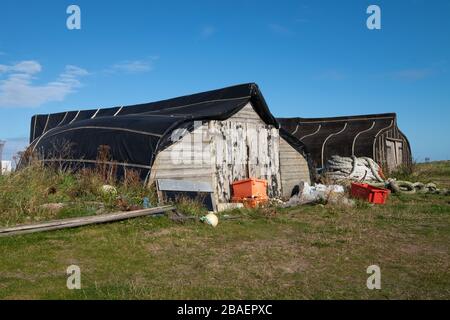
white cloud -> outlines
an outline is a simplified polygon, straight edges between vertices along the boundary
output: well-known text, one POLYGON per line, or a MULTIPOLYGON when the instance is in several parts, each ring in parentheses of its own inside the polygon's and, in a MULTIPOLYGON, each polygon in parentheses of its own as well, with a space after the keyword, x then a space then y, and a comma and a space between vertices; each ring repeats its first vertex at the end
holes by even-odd
POLYGON ((58 76, 56 80, 43 84, 39 85, 32 83, 36 79, 35 75, 42 71, 42 67, 37 61, 23 61, 16 64, 10 65, 0 65, 0 76, 4 75, 6 78, 0 81, 0 107, 37 107, 48 102, 64 100, 67 95, 75 91, 81 84, 79 78, 88 74, 87 70, 71 65, 67 65, 64 71, 58 76))
POLYGON ((157 57, 153 57, 147 60, 128 60, 117 63, 111 66, 107 71, 108 72, 114 73, 118 72, 131 73, 143 73, 152 71, 154 67, 154 61, 158 59, 157 57))
POLYGON ((67 65, 66 68, 66 72, 62 74, 65 76, 77 77, 75 76, 85 76, 89 74, 86 70, 76 66, 72 65, 67 65))
POLYGON ((17 72, 18 73, 33 74, 37 73, 41 71, 41 66, 38 62, 34 61, 23 61, 13 65, 4 65, 0 64, 0 74, 3 73, 17 72))

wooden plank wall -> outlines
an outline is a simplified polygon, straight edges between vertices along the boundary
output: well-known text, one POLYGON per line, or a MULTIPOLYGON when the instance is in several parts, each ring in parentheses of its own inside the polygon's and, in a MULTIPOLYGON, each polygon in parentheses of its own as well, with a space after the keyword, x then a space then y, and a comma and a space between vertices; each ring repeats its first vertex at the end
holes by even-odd
POLYGON ((283 198, 290 198, 292 190, 299 182, 303 181, 311 183, 309 169, 308 164, 305 158, 292 147, 282 138, 280 136, 280 167, 282 190, 282 194, 283 198))
POLYGON ((211 138, 209 135, 208 124, 203 124, 188 134, 184 135, 177 143, 173 144, 159 153, 156 158, 152 168, 150 183, 154 182, 157 179, 176 179, 185 180, 206 182, 212 185, 213 181, 212 178, 213 172, 212 168, 211 157, 208 153, 211 149, 211 138))

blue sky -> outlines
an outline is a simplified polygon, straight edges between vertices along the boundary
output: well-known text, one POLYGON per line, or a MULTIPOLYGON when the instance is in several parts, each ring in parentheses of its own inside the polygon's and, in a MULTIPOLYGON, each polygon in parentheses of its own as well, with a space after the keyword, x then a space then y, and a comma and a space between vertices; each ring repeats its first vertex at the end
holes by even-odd
POLYGON ((401 0, 391 1, 359 0, 337 1, 205 1, 201 0, 169 1, 130 0, 92 1, 42 1, 2 0, 0 4, 0 138, 8 141, 6 158, 23 145, 28 138, 30 118, 33 114, 141 103, 247 82, 257 82, 275 116, 317 117, 386 112, 397 112, 400 127, 410 140, 415 159, 450 159, 450 141, 448 137, 450 118, 450 1, 401 0), (366 26, 366 9, 371 3, 381 7, 382 30, 368 30, 366 26), (81 7, 81 30, 67 30, 66 25, 66 9, 71 3, 81 7))

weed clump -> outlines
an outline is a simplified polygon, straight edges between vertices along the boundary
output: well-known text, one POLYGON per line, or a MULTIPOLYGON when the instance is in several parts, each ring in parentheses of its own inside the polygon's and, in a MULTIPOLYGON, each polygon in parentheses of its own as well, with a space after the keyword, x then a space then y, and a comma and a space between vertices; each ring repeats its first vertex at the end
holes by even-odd
POLYGON ((137 171, 123 168, 123 179, 117 179, 117 166, 111 159, 109 155, 109 148, 103 146, 99 149, 97 162, 93 167, 77 168, 68 168, 63 161, 56 161, 41 161, 39 155, 27 156, 27 161, 21 165, 19 170, 5 176, 0 176, 0 225, 6 226, 23 223, 81 215, 111 212, 121 210, 129 210, 142 208, 143 198, 148 198, 151 204, 157 204, 156 193, 152 187, 145 186, 137 171), (111 185, 117 192, 113 194, 102 192, 102 186, 111 185))

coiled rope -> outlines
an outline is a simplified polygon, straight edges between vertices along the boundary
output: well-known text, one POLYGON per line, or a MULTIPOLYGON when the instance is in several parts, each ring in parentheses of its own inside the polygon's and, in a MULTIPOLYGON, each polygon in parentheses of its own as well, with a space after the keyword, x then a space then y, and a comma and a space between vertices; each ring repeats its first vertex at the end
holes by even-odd
POLYGON ((381 171, 379 166, 373 159, 366 157, 343 157, 334 155, 327 163, 325 176, 330 179, 335 181, 346 180, 358 181, 377 182, 384 182, 384 180, 380 173, 381 171))
POLYGON ((366 157, 343 157, 335 155, 327 162, 326 169, 324 175, 327 179, 337 183, 349 181, 364 182, 369 183, 374 186, 388 188, 394 192, 411 194, 416 193, 432 193, 448 195, 450 192, 446 189, 441 190, 437 188, 436 184, 432 183, 425 184, 420 182, 398 181, 394 179, 385 179, 380 167, 373 159, 366 157))

